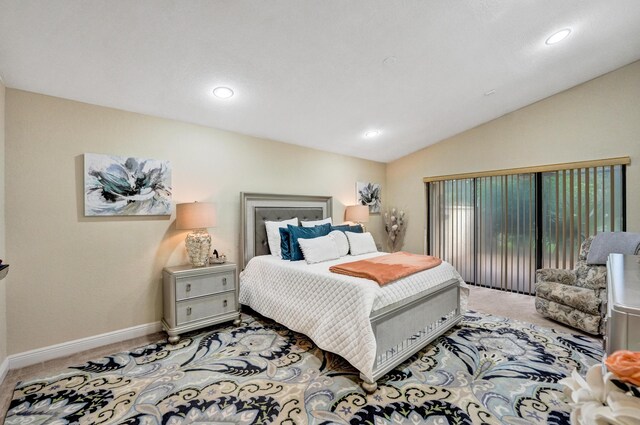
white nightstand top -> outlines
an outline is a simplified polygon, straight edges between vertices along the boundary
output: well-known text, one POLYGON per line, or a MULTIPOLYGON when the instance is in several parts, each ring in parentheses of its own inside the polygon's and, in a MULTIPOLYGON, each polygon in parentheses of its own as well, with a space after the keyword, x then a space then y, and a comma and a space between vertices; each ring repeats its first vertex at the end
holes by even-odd
POLYGON ((205 266, 199 267, 195 267, 189 264, 185 265, 175 266, 169 267, 165 267, 164 270, 176 275, 190 275, 207 274, 213 272, 217 272, 230 271, 235 270, 237 264, 233 263, 228 262, 220 264, 212 264, 205 266))

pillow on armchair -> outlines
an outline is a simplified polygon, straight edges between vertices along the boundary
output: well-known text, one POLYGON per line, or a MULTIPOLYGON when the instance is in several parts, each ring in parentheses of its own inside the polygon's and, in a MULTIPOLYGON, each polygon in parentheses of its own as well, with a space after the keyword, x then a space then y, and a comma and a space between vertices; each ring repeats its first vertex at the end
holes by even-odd
POLYGON ((604 232, 596 235, 591 243, 586 260, 586 265, 605 265, 609 254, 614 253, 626 254, 631 255, 638 254, 640 250, 640 233, 620 232, 604 232))

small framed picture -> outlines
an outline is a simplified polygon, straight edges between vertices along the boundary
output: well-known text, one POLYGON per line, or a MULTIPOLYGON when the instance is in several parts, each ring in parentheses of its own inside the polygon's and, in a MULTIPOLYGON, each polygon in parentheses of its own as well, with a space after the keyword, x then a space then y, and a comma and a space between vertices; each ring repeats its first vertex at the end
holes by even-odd
POLYGON ((357 182, 356 187, 356 195, 357 203, 361 205, 368 205, 370 214, 375 214, 380 213, 381 207, 381 189, 380 184, 376 183, 366 182, 357 182))

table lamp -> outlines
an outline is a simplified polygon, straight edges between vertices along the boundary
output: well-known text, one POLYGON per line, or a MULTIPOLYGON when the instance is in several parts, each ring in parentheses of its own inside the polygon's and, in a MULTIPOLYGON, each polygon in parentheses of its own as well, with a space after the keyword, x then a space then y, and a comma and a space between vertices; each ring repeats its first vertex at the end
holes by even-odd
POLYGON ((184 203, 176 205, 176 230, 194 230, 188 234, 185 240, 186 249, 189 257, 190 263, 195 267, 199 267, 207 265, 211 248, 211 237, 207 230, 207 228, 216 226, 216 212, 214 204, 208 203, 192 202, 194 203, 184 203))
POLYGON ((365 223, 369 221, 369 206, 365 205, 354 205, 346 207, 345 216, 345 220, 360 224, 364 230, 366 230, 364 225, 361 223, 365 223))

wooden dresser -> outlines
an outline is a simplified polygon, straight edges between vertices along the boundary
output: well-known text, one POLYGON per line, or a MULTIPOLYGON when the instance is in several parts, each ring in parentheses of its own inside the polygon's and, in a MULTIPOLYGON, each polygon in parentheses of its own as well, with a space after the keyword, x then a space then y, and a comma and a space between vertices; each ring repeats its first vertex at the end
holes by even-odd
POLYGON ((616 254, 610 254, 607 263, 607 295, 606 334, 604 338, 605 349, 607 354, 620 350, 640 351, 640 256, 616 254))

